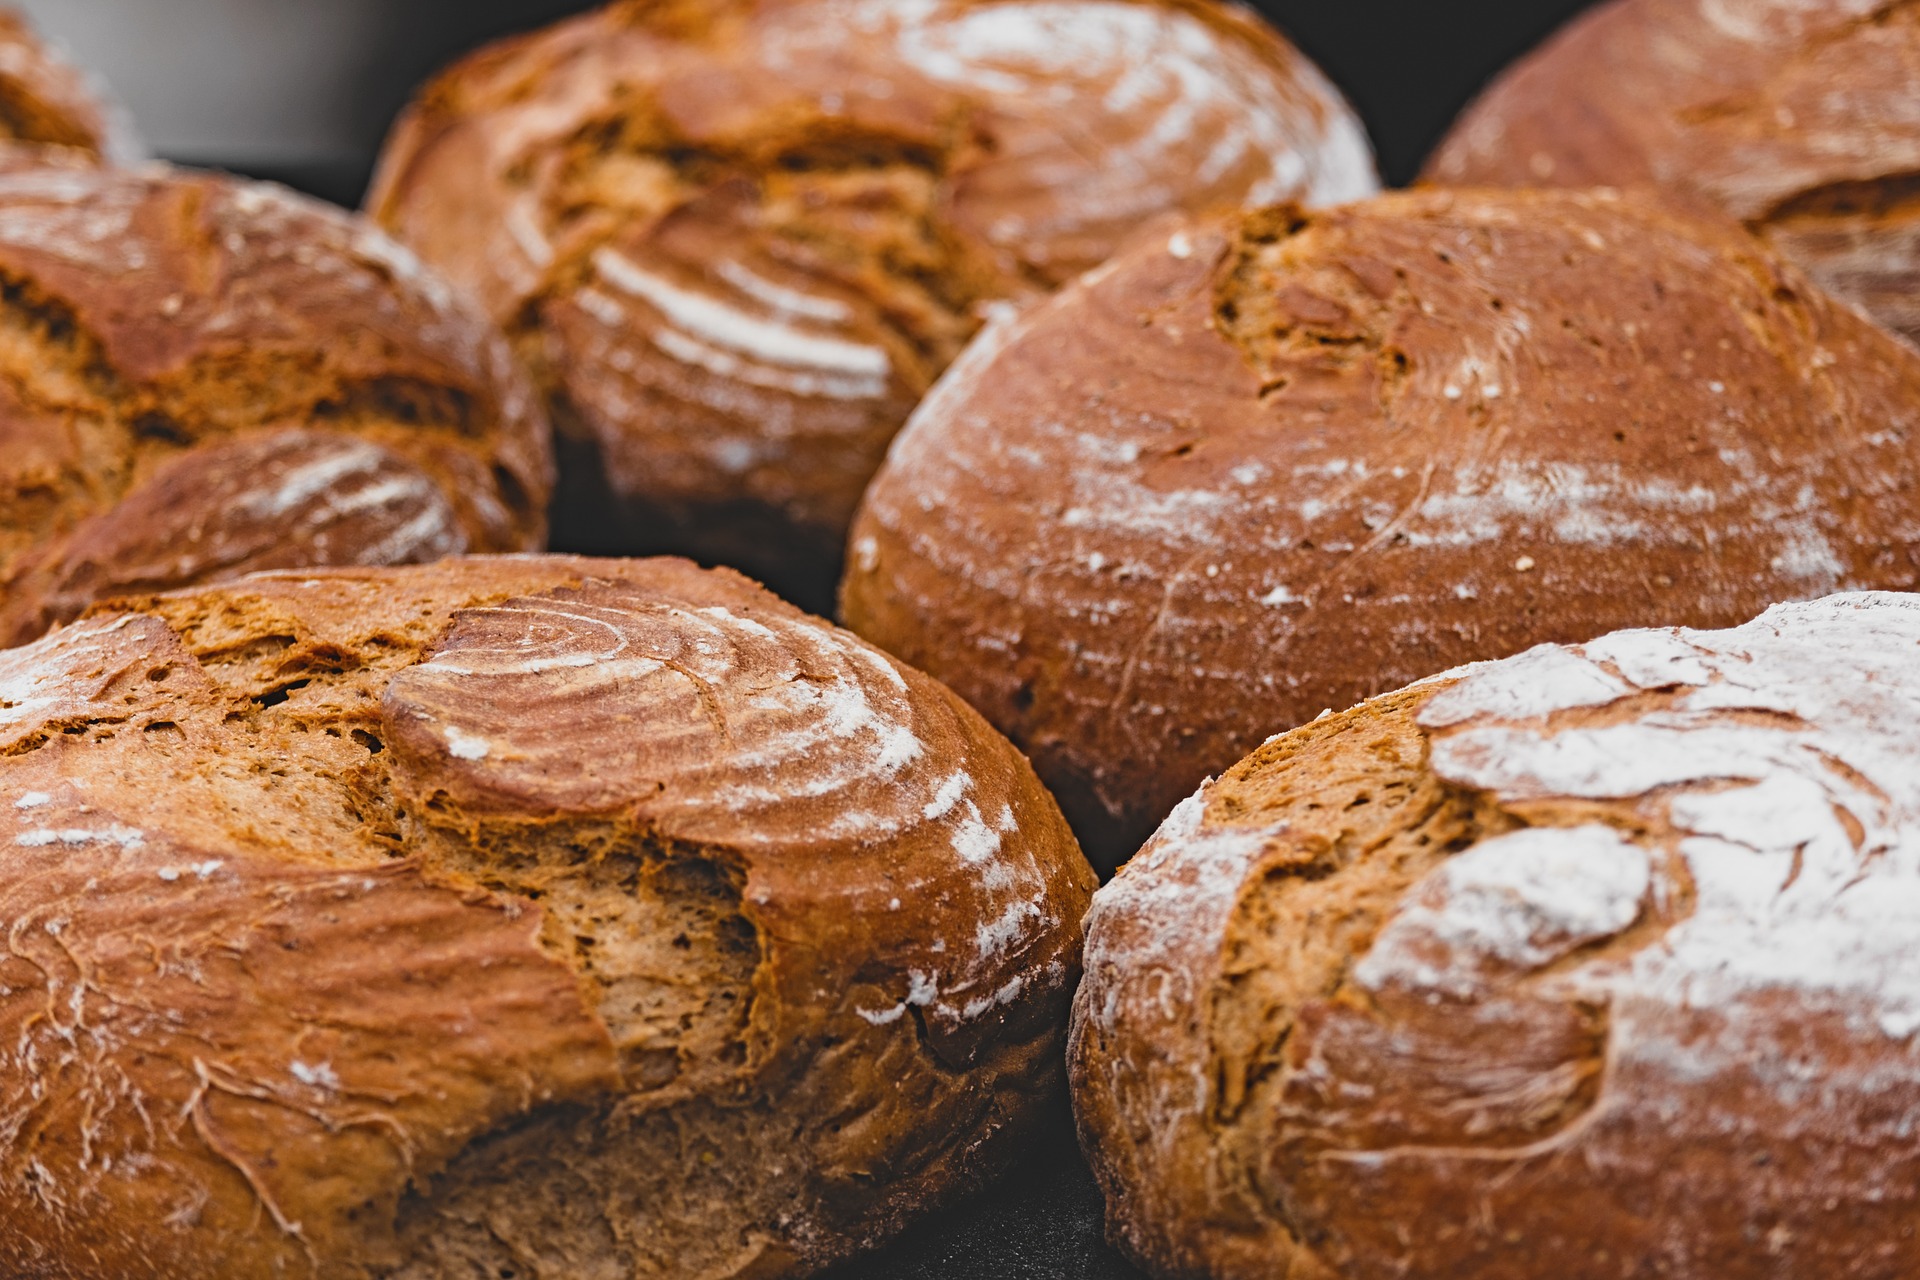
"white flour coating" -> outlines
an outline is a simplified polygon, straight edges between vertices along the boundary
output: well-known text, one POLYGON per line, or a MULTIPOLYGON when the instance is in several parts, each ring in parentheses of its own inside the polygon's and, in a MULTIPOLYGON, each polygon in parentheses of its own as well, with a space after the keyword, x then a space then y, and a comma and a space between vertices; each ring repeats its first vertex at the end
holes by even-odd
MULTIPOLYGON (((1018 827, 1010 806, 984 813, 968 768, 929 769, 910 684, 887 659, 822 626, 770 614, 755 619, 719 606, 693 608, 667 603, 598 604, 534 599, 472 611, 502 637, 486 648, 458 647, 411 670, 432 680, 485 678, 494 690, 473 698, 473 711, 436 725, 450 755, 479 772, 520 767, 511 706, 526 698, 576 708, 589 718, 599 708, 624 706, 647 721, 649 781, 659 786, 646 808, 661 831, 694 840, 706 838, 703 823, 721 821, 730 841, 762 841, 774 853, 794 840, 880 842, 932 825, 986 900, 988 924, 977 929, 970 953, 956 955, 952 981, 929 1007, 967 1018, 975 983, 1059 924, 1046 911, 1048 877, 1023 842, 1006 839, 1018 827)), ((450 700, 435 699, 437 718, 450 700)))
POLYGON ((1091 120, 1128 117, 1137 122, 1134 136, 1103 147, 1096 167, 1070 146, 1022 160, 1026 181, 1053 194, 1053 207, 1037 218, 1008 212, 990 230, 995 241, 1012 246, 1071 233, 1076 227, 1142 217, 1191 203, 1190 194, 1238 176, 1234 197, 1250 205, 1295 197, 1326 204, 1364 197, 1378 189, 1370 148, 1362 131, 1329 82, 1305 59, 1293 59, 1288 83, 1247 46, 1193 16, 1173 9, 1098 0, 1012 0, 940 13, 929 4, 906 5, 896 44, 904 61, 932 79, 982 93, 1007 115, 1091 120))
POLYGON ((884 349, 802 329, 791 321, 806 314, 786 304, 756 314, 714 296, 687 288, 645 270, 613 249, 603 247, 592 256, 598 276, 612 287, 653 307, 669 324, 649 336, 658 347, 675 358, 725 376, 804 395, 846 399, 873 399, 886 395, 892 363, 884 349))
MULTIPOLYGON (((1202 819, 1214 783, 1210 778, 1197 792, 1176 806, 1142 850, 1122 867, 1113 880, 1096 892, 1087 920, 1086 971, 1092 976, 1113 967, 1130 973, 1133 980, 1183 982, 1187 950, 1224 930, 1255 859, 1281 832, 1256 827, 1202 830, 1202 819)), ((1103 987, 1106 1015, 1110 1017, 1124 987, 1118 984, 1103 987)))
MULTIPOLYGON (((294 520, 297 529, 311 537, 352 518, 387 517, 379 537, 358 548, 354 558, 360 564, 400 564, 456 555, 467 548, 467 534, 439 486, 378 445, 344 436, 320 439, 316 454, 275 478, 271 487, 241 491, 232 497, 232 508, 261 520, 294 520)), ((316 438, 301 436, 296 447, 313 447, 316 438)), ((243 483, 254 476, 239 476, 243 483)))
POLYGON ((1719 33, 1743 43, 1770 44, 1795 37, 1787 34, 1815 23, 1826 26, 1864 19, 1887 7, 1884 0, 1699 0, 1700 12, 1719 33))
POLYGON ((1621 697, 1665 688, 1667 704, 1613 725, 1562 724, 1557 718, 1589 707, 1593 679, 1562 678, 1550 686, 1563 697, 1537 699, 1516 716, 1504 662, 1482 666, 1434 700, 1432 763, 1439 775, 1510 802, 1555 797, 1611 799, 1672 825, 1697 900, 1690 914, 1620 968, 1599 968, 1568 980, 1618 997, 1634 992, 1633 1015, 1615 1020, 1613 1059, 1681 1080, 1701 1081, 1742 1069, 1746 1034, 1761 1035, 1773 996, 1810 1011, 1840 1011, 1857 1036, 1906 1035, 1920 1012, 1920 974, 1910 960, 1920 942, 1920 693, 1920 596, 1866 592, 1774 608, 1753 623, 1722 632, 1630 631, 1560 651, 1635 685, 1621 697), (1669 1038, 1664 1012, 1690 1006, 1724 1011, 1735 1032, 1724 1044, 1683 1043, 1669 1038))
POLYGON ((1448 861, 1417 885, 1353 971, 1355 982, 1374 990, 1397 986, 1464 999, 1484 991, 1489 971, 1525 971, 1543 967, 1581 945, 1625 930, 1638 917, 1652 877, 1647 854, 1611 827, 1589 826, 1554 830, 1523 830, 1485 841, 1448 861))
POLYGON ((1487 476, 1466 470, 1457 476, 1452 491, 1426 496, 1404 533, 1411 545, 1475 545, 1509 539, 1522 533, 1549 534, 1561 542, 1600 545, 1673 542, 1687 536, 1686 522, 1672 516, 1710 516, 1720 499, 1738 495, 1739 486, 1720 496, 1705 485, 1678 486, 1660 479, 1632 476, 1619 466, 1594 467, 1552 462, 1528 463, 1502 459, 1487 476))
POLYGON ((236 500, 236 506, 259 518, 282 516, 308 505, 316 498, 340 485, 347 478, 368 478, 392 462, 392 455, 372 443, 347 436, 331 442, 315 457, 281 474, 272 490, 243 493, 236 500))
POLYGON ((94 671, 96 661, 111 654, 107 638, 129 626, 136 615, 123 614, 80 621, 53 632, 29 645, 0 653, 0 730, 29 724, 65 704, 78 704, 99 681, 94 671))
POLYGON ((456 726, 448 725, 445 732, 449 753, 457 759, 473 761, 484 760, 491 754, 491 745, 486 739, 466 733, 456 726))
MULTIPOLYGON (((1634 1083, 1601 1089, 1590 1116, 1538 1148, 1596 1164, 1634 1160, 1607 1117, 1652 1107, 1669 1119, 1675 1142, 1712 1141, 1753 1120, 1737 1090, 1759 1086, 1778 1096, 1787 1140, 1865 1143, 1883 1099, 1920 1088, 1920 1056, 1887 1049, 1920 1033, 1920 759, 1920 595, 1859 593, 1776 607, 1749 624, 1723 631, 1637 630, 1460 669, 1421 712, 1436 774, 1505 803, 1598 799, 1623 825, 1534 826, 1486 840, 1452 858, 1410 889, 1351 973, 1361 987, 1442 1003, 1502 996, 1513 981, 1551 966, 1534 991, 1607 1011, 1606 1080, 1634 1083), (1815 1067, 1797 1028, 1809 1019, 1856 1042, 1823 1050, 1815 1067), (1669 909, 1676 918, 1630 947, 1583 952, 1669 909)), ((1139 1157, 1157 1163, 1207 1136, 1199 1121, 1216 1099, 1205 1036, 1187 1030, 1214 977, 1233 910, 1267 840, 1284 839, 1284 826, 1203 828, 1209 784, 1177 809, 1146 849, 1094 898, 1078 1018, 1091 1031, 1157 1046, 1151 1066, 1123 1056, 1092 1059, 1108 1088, 1154 1117, 1139 1157)), ((1355 1168, 1458 1153, 1411 1147, 1340 1153, 1355 1168)), ((1872 1197, 1868 1185, 1835 1192, 1872 1197)))
POLYGON ((828 323, 844 322, 853 318, 854 309, 839 300, 806 294, 780 285, 754 272, 743 264, 724 259, 713 266, 715 273, 745 294, 781 313, 828 323))
POLYGON ((112 844, 124 848, 138 847, 144 842, 145 832, 118 823, 105 828, 36 828, 20 832, 14 840, 17 845, 29 848, 43 848, 56 845, 112 844))
POLYGON ((145 265, 145 254, 130 233, 143 193, 130 186, 103 194, 89 176, 51 168, 21 170, 0 176, 0 244, 15 244, 90 270, 112 274, 133 273, 145 265))

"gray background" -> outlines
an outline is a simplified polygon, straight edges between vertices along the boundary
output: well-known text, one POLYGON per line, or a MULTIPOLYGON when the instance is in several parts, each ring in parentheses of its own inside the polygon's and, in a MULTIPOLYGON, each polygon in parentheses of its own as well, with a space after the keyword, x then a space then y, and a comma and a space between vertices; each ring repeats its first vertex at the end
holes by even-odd
MULTIPOLYGON (((274 177, 345 203, 356 202, 386 127, 414 85, 434 69, 477 43, 590 7, 578 0, 15 0, 117 89, 158 155, 274 177)), ((1404 182, 1465 101, 1492 74, 1591 0, 1265 0, 1257 5, 1322 64, 1353 100, 1370 126, 1389 181, 1404 182)))

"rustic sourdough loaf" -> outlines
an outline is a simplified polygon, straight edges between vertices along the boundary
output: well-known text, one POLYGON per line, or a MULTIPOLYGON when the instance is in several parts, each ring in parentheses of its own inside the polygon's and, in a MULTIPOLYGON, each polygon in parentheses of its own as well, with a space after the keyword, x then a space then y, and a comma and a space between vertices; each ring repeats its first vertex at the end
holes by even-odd
POLYGON ((1094 904, 1068 1056, 1083 1140, 1108 1195, 1110 1232, 1157 1275, 1226 1280, 1617 1280, 1658 1275, 1672 1280, 1901 1279, 1920 1273, 1920 1144, 1911 1119, 1920 1105, 1920 985, 1912 958, 1920 942, 1920 596, 1866 593, 1783 606, 1731 631, 1629 631, 1452 673, 1275 738, 1183 804, 1094 904))
POLYGON ((0 173, 0 643, 20 643, 111 592, 160 589, 256 569, 327 563, 398 563, 474 551, 531 549, 540 543, 551 476, 550 440, 537 395, 492 324, 372 225, 273 187, 181 172, 40 167, 0 173))
POLYGON ((0 167, 41 159, 59 163, 106 161, 124 163, 139 159, 142 149, 123 110, 100 86, 41 39, 25 16, 16 9, 0 5, 0 167))
POLYGON ((992 1172, 1063 1083, 1061 1044, 1093 877, 1055 806, 1016 751, 943 687, 737 577, 680 562, 507 557, 402 568, 281 573, 111 605, 0 660, 0 903, 11 941, 0 959, 0 1274, 80 1280, 234 1280, 311 1274, 333 1280, 589 1280, 798 1276, 892 1235, 916 1213, 992 1172))
POLYGON ((1405 193, 1318 214, 1281 209, 1167 228, 1050 302, 982 337, 898 439, 858 521, 843 594, 854 630, 953 686, 1031 754, 1098 865, 1128 854, 1182 795, 1282 727, 1453 665, 1639 623, 1730 624, 1779 599, 1920 582, 1920 356, 1817 291, 1743 232, 1615 199, 1553 192, 1405 193))
POLYGON ((561 431, 562 497, 555 509, 557 545, 600 550, 682 550, 740 565, 801 598, 829 602, 849 519, 893 432, 998 300, 1035 296, 1105 258, 1130 228, 1166 210, 1289 198, 1323 201, 1357 197, 1375 186, 1369 147, 1351 112, 1315 68, 1248 13, 1203 0, 645 0, 620 4, 475 55, 432 84, 392 135, 369 205, 386 225, 486 302, 539 373, 561 431))
POLYGON ((1881 0, 1614 0, 1587 13, 1499 80, 1463 118, 1430 162, 1427 177, 1451 184, 1653 185, 1731 213, 1762 233, 1832 293, 1855 303, 1913 342, 1920 336, 1920 7, 1881 0))

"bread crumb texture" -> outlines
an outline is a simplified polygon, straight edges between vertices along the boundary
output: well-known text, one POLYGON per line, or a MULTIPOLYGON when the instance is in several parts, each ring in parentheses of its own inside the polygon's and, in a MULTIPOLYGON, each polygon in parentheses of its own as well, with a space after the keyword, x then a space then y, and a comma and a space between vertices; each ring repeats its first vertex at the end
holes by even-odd
POLYGON ((1920 583, 1915 494, 1920 481, 1920 359, 1737 229, 1603 194, 1423 191, 1314 212, 1288 206, 1192 223, 1146 240, 1046 303, 984 335, 918 410, 868 492, 855 528, 842 613, 856 631, 954 687, 1030 753, 1098 865, 1127 857, 1180 798, 1274 732, 1453 666, 1643 623, 1731 626, 1777 600, 1920 583))
POLYGON ((391 138, 368 206, 386 225, 486 301, 539 373, 584 474, 565 478, 595 493, 594 520, 621 519, 631 539, 689 545, 778 581, 782 569, 832 573, 859 495, 901 422, 981 324, 986 305, 1050 290, 1107 257, 1137 224, 1169 211, 1290 198, 1332 202, 1375 189, 1371 151, 1353 114, 1314 66, 1255 20, 1205 0, 747 0, 702 4, 623 3, 485 51, 454 67, 425 92, 391 138))
POLYGON ((541 545, 552 467, 546 420, 531 384, 490 322, 373 225, 264 184, 150 168, 134 172, 54 166, 0 168, 0 643, 23 643, 107 594, 165 589, 256 570, 319 564, 408 564, 466 551, 519 551, 541 545))
POLYGON ((989 1177, 1061 1079, 1061 1046, 1093 876, 1055 807, 1018 753, 945 689, 735 576, 682 562, 462 558, 427 567, 259 574, 229 585, 115 602, 0 659, 0 1273, 26 1280, 177 1280, 299 1276, 417 1280, 594 1280, 800 1276, 889 1238, 918 1212, 989 1177))
POLYGON ((1920 998, 1910 959, 1920 935, 1920 794, 1913 782, 1920 596, 1866 592, 1777 607, 1730 631, 1633 630, 1453 672, 1273 739, 1181 805, 1137 859, 1096 896, 1069 1054, 1080 1130, 1108 1196, 1110 1232, 1157 1275, 1202 1277, 1432 1277, 1735 1280, 1817 1275, 1894 1279, 1920 1268, 1915 1236, 1920 998))
POLYGON ((1826 288, 1913 342, 1920 343, 1920 97, 1920 5, 1908 0, 1854 0, 1820 5, 1791 0, 1617 0, 1590 10, 1500 79, 1463 117, 1429 163, 1427 177, 1437 182, 1510 185, 1647 185, 1724 210, 1768 238, 1826 288))

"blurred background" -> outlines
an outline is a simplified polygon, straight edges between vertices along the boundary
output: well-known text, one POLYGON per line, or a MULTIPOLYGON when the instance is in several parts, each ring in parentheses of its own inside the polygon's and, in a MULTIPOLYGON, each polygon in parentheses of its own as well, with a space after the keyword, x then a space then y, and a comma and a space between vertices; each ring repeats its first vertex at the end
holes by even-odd
MULTIPOLYGON (((482 42, 592 7, 580 0, 15 0, 86 65, 102 74, 132 111, 153 151, 164 158, 272 178, 342 203, 357 204, 387 126, 418 83, 447 61, 482 42)), ((1490 76, 1592 0, 1262 0, 1257 6, 1316 60, 1350 96, 1372 132, 1388 182, 1406 182, 1457 112, 1490 76)))

